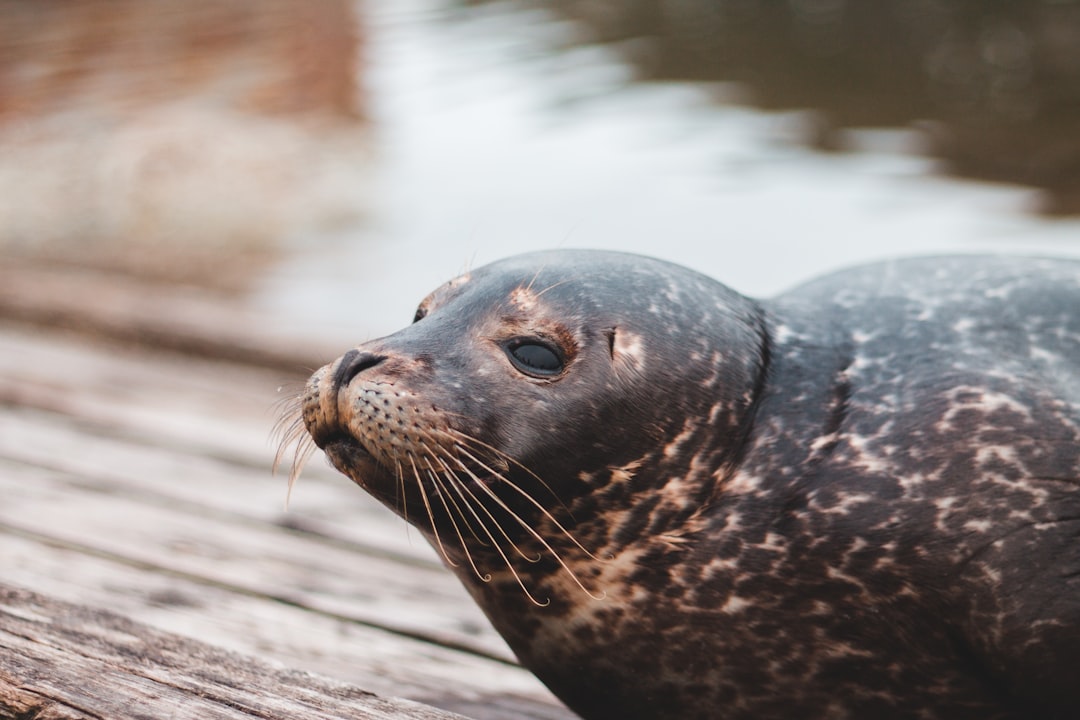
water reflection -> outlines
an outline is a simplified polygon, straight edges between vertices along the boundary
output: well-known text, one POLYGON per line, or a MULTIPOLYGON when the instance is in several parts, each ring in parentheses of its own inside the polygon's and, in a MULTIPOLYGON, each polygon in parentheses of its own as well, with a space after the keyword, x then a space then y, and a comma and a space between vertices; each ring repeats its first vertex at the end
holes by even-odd
POLYGON ((335 220, 358 220, 367 152, 356 80, 357 35, 350 1, 322 0, 313 4, 276 0, 250 4, 218 0, 148 3, 137 0, 68 0, 59 3, 0 0, 0 257, 30 257, 124 271, 169 281, 185 281, 233 289, 244 287, 254 269, 268 261, 283 233, 315 230, 335 220))
POLYGON ((466 266, 537 248, 584 246, 644 252, 693 266, 747 293, 766 295, 838 266, 903 254, 999 251, 1080 255, 1080 221, 1040 217, 1035 210, 1062 209, 1079 173, 1077 2, 987 3, 916 0, 856 4, 839 0, 498 0, 327 0, 311 3, 204 0, 147 5, 133 0, 34 3, 0 0, 0 262, 22 252, 190 282, 225 277, 224 285, 254 290, 252 301, 275 315, 281 328, 333 333, 346 342, 390 331, 407 321, 426 292, 466 266), (928 143, 957 170, 1028 185, 972 183, 942 177, 940 160, 921 152, 928 143))
POLYGON ((624 57, 644 49, 633 41, 594 44, 595 26, 528 3, 502 2, 457 7, 433 0, 367 5, 368 101, 377 136, 373 181, 376 193, 368 223, 328 239, 296 238, 297 254, 266 283, 259 300, 285 322, 335 333, 349 342, 392 331, 410 320, 415 304, 431 289, 465 267, 536 248, 583 246, 644 252, 693 266, 749 294, 770 295, 814 274, 864 261, 899 255, 967 252, 1080 253, 1080 223, 1037 219, 1029 211, 1038 204, 1038 190, 949 180, 936 175, 936 161, 911 152, 921 141, 911 130, 831 130, 852 153, 824 155, 804 145, 808 111, 764 112, 744 106, 745 85, 713 82, 634 82, 637 71, 624 57))
MULTIPOLYGON (((819 108, 830 126, 903 126, 928 119, 932 149, 957 174, 1033 185, 1047 190, 1041 209, 1051 213, 1080 213, 1080 3, 1073 0, 1028 0, 1006 3, 977 0, 888 0, 876 3, 844 0, 648 0, 556 0, 558 8, 586 23, 598 40, 624 42, 626 57, 651 78, 727 80, 745 83, 756 105, 767 108, 819 108)), ((818 132, 816 137, 831 147, 831 135, 818 132)))

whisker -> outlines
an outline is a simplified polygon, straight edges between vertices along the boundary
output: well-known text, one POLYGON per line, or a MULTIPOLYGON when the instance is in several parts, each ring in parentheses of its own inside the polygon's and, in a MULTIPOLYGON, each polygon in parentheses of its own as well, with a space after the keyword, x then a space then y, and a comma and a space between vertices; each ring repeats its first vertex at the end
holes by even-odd
POLYGON ((271 435, 277 439, 278 446, 271 469, 276 473, 290 447, 298 444, 302 437, 299 430, 304 429, 302 419, 299 415, 295 415, 283 416, 276 422, 271 435))
POLYGON ((535 296, 538 297, 555 288, 572 281, 568 278, 554 283, 545 288, 539 292, 535 293, 535 296))
POLYGON ((539 278, 539 277, 547 267, 547 263, 542 263, 538 268, 524 289, 527 292, 531 291, 533 285, 539 278))
MULTIPOLYGON (((504 563, 527 598, 538 607, 547 607, 551 601, 548 597, 544 602, 540 602, 529 590, 509 558, 486 525, 477 515, 478 523, 491 541, 491 545, 501 557, 504 563)), ((490 512, 477 498, 476 502, 490 517, 490 512)), ((492 520, 504 535, 506 534, 492 516, 492 520)), ((472 513, 476 515, 470 504, 466 503, 472 513)), ((464 484, 460 484, 459 487, 468 490, 464 484)))
POLYGON ((278 438, 278 446, 272 466, 272 472, 276 474, 287 454, 292 450, 292 458, 284 507, 287 511, 295 483, 307 461, 317 449, 304 424, 300 407, 301 398, 297 396, 283 401, 286 409, 275 424, 272 434, 278 438))
POLYGON ((285 505, 285 509, 288 509, 294 487, 306 463, 317 450, 314 440, 310 436, 305 435, 298 441, 288 479, 285 505))
POLYGON ((282 430, 302 415, 303 397, 306 381, 289 382, 277 388, 277 392, 282 394, 273 403, 273 409, 278 418, 274 425, 272 432, 274 436, 282 436, 282 430))
MULTIPOLYGON (((451 458, 461 466, 462 470, 475 480, 477 485, 514 519, 548 551, 581 590, 595 600, 602 600, 606 596, 606 592, 598 596, 593 594, 582 582, 557 551, 532 527, 527 523, 516 513, 490 488, 471 471, 460 459, 451 458)), ((550 513, 525 492, 499 475, 494 474, 503 480, 505 484, 518 491, 521 495, 535 504, 555 525, 562 533, 591 558, 597 559, 579 543, 577 539, 552 517, 550 513)), ((457 448, 490 472, 491 470, 474 458, 465 450, 457 448)))
MULTIPOLYGON (((469 504, 469 499, 463 496, 461 487, 462 483, 456 472, 449 468, 443 460, 435 454, 433 452, 430 457, 436 461, 446 475, 446 479, 450 486, 473 515, 475 512, 469 504)), ((460 508, 456 502, 454 502, 472 537, 482 545, 486 547, 488 543, 478 536, 475 529, 465 513, 460 508)), ((440 472, 434 468, 429 468, 434 472, 440 472)), ((476 521, 479 523, 480 519, 476 517, 476 521)))
POLYGON ((397 481, 396 489, 400 493, 402 512, 402 516, 405 522, 407 540, 411 543, 411 538, 410 531, 411 525, 409 517, 404 473, 399 459, 395 457, 394 462, 397 481))
MULTIPOLYGON (((508 534, 491 512, 473 492, 469 488, 467 484, 459 483, 456 489, 463 491, 471 497, 476 506, 480 507, 499 531, 503 538, 507 541, 517 554, 530 563, 538 562, 542 556, 539 552, 534 558, 526 554, 515 544, 508 534)), ((444 453, 448 452, 443 448, 444 453)), ((463 501, 467 502, 463 496, 463 501)))
POLYGON ((409 459, 417 484, 431 524, 438 548, 447 562, 452 567, 458 567, 458 564, 451 559, 442 542, 427 493, 423 486, 423 482, 417 468, 414 456, 410 452, 409 459))
MULTIPOLYGON (((601 561, 598 557, 582 545, 570 531, 554 517, 554 515, 530 494, 515 484, 508 481, 502 474, 495 471, 461 445, 456 448, 467 457, 492 475, 502 480, 507 485, 540 511, 553 525, 591 559, 601 561)), ((545 488, 551 491, 545 482, 545 488)), ((537 477, 531 472, 532 477, 537 477)))
POLYGON ((457 523, 446 499, 447 492, 445 487, 435 474, 429 469, 425 469, 425 472, 431 480, 434 486, 435 493, 441 502, 453 527, 460 544, 465 550, 465 544, 457 523))
MULTIPOLYGON (((475 533, 451 494, 447 492, 437 473, 430 466, 430 462, 425 458, 429 466, 427 471, 433 482, 444 489, 440 497, 441 497, 461 546, 472 570, 480 581, 486 583, 491 582, 492 576, 488 573, 481 573, 476 565, 466 542, 453 515, 450 510, 443 495, 448 496, 462 518, 467 524, 470 531, 475 537, 475 533)), ((453 481, 447 477, 447 481, 453 485, 453 481)))
MULTIPOLYGON (((451 428, 448 432, 457 443, 464 443, 477 446, 481 449, 490 452, 509 466, 514 465, 532 477, 551 495, 552 499, 569 512, 569 510, 548 483, 526 466, 501 450, 476 438, 451 428)), ((485 468, 491 472, 491 468, 485 468)))

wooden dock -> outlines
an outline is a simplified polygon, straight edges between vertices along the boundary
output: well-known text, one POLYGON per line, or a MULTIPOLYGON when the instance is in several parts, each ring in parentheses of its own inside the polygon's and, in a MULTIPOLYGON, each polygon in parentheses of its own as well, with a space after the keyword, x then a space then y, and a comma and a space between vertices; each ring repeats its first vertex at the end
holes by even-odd
POLYGON ((567 720, 574 717, 523 669, 418 533, 314 457, 297 484, 286 511, 286 478, 270 474, 274 448, 271 436, 283 387, 298 388, 306 372, 343 349, 274 336, 272 318, 259 318, 217 298, 71 270, 0 265, 0 685, 0 718, 444 718, 567 720))

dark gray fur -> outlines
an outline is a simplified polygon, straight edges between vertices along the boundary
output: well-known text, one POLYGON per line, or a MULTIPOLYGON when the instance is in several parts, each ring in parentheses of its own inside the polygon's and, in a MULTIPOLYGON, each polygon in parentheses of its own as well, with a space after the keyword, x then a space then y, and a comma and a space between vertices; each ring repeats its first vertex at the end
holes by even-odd
POLYGON ((433 416, 513 457, 492 487, 508 506, 491 510, 518 546, 542 560, 513 562, 535 598, 551 600, 540 608, 517 586, 490 545, 463 537, 473 559, 495 577, 481 582, 452 538, 446 512, 407 518, 431 537, 438 527, 455 571, 526 666, 585 718, 1071 718, 1080 714, 1080 263, 1052 260, 937 258, 889 262, 834 274, 769 301, 753 302, 696 273, 667 263, 615 253, 562 251, 518 257, 480 269, 424 301, 425 320, 367 345, 358 381, 332 364, 313 377, 304 409, 308 429, 336 465, 397 511, 418 507, 420 496, 377 461, 336 413, 319 411, 319 398, 363 385, 370 398, 388 387, 429 400, 433 416), (501 360, 497 329, 506 325, 556 336, 573 350, 565 374, 550 383, 521 379, 501 360), (530 532, 506 517, 512 509, 550 542, 599 601, 567 582, 567 574, 530 532), (510 482, 542 502, 599 561, 579 551, 510 482), (532 293, 526 304, 509 302, 524 287, 532 293))

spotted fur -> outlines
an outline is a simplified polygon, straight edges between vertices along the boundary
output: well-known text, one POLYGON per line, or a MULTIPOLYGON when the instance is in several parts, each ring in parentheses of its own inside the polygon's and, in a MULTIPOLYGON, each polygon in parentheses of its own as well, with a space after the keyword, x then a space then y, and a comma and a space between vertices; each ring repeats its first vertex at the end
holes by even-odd
POLYGON ((584 718, 1067 718, 1080 703, 1080 415, 1080 262, 946 257, 888 263, 832 275, 769 301, 753 302, 694 272, 658 261, 612 253, 560 251, 504 260, 451 282, 424 301, 416 324, 354 351, 315 374, 302 401, 304 426, 337 467, 426 533, 526 666, 584 718), (505 341, 516 336, 557 344, 567 359, 563 373, 547 380, 523 376, 505 358, 505 341))

